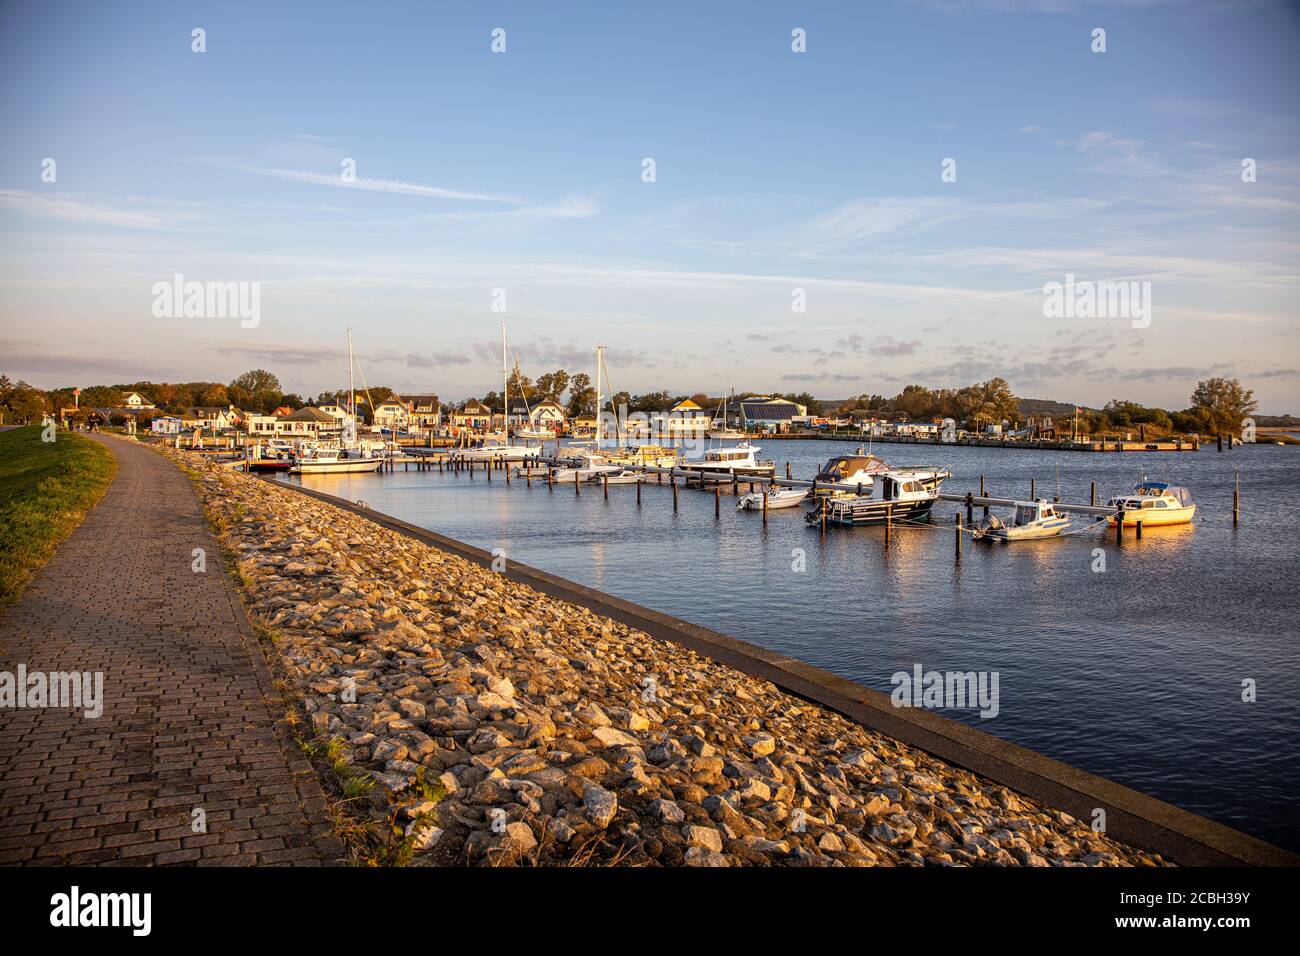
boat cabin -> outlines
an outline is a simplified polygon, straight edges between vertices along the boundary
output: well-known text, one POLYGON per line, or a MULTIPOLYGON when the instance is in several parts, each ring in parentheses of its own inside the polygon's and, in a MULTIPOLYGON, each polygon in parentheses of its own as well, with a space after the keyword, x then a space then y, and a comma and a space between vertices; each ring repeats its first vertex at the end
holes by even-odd
POLYGON ((1193 504, 1192 498, 1187 488, 1180 486, 1174 486, 1164 482, 1155 482, 1145 481, 1138 484, 1130 495, 1112 498, 1110 504, 1121 506, 1127 511, 1142 509, 1190 508, 1193 504))
POLYGON ((1057 518, 1058 516, 1051 504, 1043 500, 1032 502, 1017 502, 1013 526, 1022 527, 1057 518))
POLYGON ((853 483, 856 475, 869 476, 887 471, 889 466, 886 462, 874 455, 841 455, 831 459, 821 468, 816 477, 819 482, 853 483))
POLYGON ((917 478, 891 473, 885 473, 879 477, 877 485, 879 489, 879 499, 885 501, 902 501, 919 500, 929 497, 935 497, 934 493, 926 488, 923 482, 917 478))

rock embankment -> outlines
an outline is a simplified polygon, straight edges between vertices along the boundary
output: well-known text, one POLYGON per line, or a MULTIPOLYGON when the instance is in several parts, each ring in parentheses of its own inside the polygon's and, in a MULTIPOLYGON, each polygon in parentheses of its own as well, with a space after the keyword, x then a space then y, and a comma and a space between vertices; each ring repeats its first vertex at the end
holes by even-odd
POLYGON ((371 772, 378 784, 370 796, 400 819, 421 820, 411 831, 418 862, 667 865, 1163 865, 1161 858, 1118 844, 1071 818, 723 665, 544 594, 289 489, 187 458, 206 506, 233 553, 251 611, 275 631, 274 648, 318 736, 339 741, 353 765, 371 772))

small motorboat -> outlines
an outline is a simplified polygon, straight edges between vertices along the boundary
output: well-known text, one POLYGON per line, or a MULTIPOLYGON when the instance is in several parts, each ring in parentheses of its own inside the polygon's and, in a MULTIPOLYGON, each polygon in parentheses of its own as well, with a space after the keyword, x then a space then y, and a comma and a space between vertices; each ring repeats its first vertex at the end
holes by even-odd
POLYGON ((599 483, 607 483, 612 485, 633 484, 643 481, 645 477, 644 474, 625 468, 600 468, 587 477, 588 481, 599 483))
POLYGON ((925 487, 921 479, 905 472, 891 472, 877 475, 872 494, 818 497, 816 507, 806 515, 806 521, 815 524, 825 520, 826 524, 846 527, 880 524, 896 521, 929 521, 932 508, 938 499, 938 492, 925 487))
POLYGON ((761 511, 764 506, 764 498, 766 494, 766 505, 769 510, 796 507, 806 500, 809 493, 807 489, 797 488, 774 488, 763 492, 756 492, 744 495, 739 498, 736 508, 737 511, 761 511))
POLYGON ((1117 514, 1107 519, 1108 525, 1114 527, 1120 513, 1125 527, 1136 526, 1139 522, 1145 527, 1176 525, 1191 523, 1197 510, 1188 489, 1163 482, 1144 481, 1136 485, 1131 495, 1110 497, 1107 505, 1117 509, 1117 514))
POLYGON ((692 478, 696 480, 724 481, 742 479, 772 477, 775 472, 775 462, 758 460, 757 454, 761 449, 746 441, 735 446, 704 450, 704 459, 686 460, 682 467, 693 473, 692 478))
POLYGON ((1035 540, 1060 536, 1071 528, 1071 521, 1068 515, 1058 512, 1045 498, 1034 501, 1016 501, 1015 513, 1011 523, 1006 523, 995 515, 991 515, 976 526, 971 534, 974 539, 990 542, 999 541, 1006 543, 1014 541, 1035 540))

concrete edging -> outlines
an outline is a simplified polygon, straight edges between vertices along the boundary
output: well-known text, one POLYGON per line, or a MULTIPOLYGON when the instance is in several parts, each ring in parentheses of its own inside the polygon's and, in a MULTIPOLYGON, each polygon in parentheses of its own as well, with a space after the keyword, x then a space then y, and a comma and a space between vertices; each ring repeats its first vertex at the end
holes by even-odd
MULTIPOLYGON (((831 709, 875 732, 879 732, 1087 822, 1098 806, 1106 811, 1107 835, 1185 866, 1299 866, 1300 856, 1199 815, 926 710, 894 707, 889 696, 804 662, 587 587, 511 560, 504 577, 692 650, 756 678, 767 680, 785 691, 831 709)), ((332 495, 269 478, 270 482, 340 508, 423 543, 490 569, 492 553, 332 495)))

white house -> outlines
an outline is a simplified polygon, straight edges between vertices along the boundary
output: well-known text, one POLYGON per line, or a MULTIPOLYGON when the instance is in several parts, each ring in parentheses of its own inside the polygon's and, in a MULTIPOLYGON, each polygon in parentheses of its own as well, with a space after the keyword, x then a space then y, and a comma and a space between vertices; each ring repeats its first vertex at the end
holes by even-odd
POLYGON ((397 400, 391 400, 377 404, 374 409, 374 424, 378 427, 395 431, 406 431, 411 421, 411 411, 407 404, 397 400))
POLYGON ((565 408, 557 402, 544 400, 531 408, 530 421, 533 428, 546 428, 558 431, 563 425, 567 417, 565 408))
POLYGON ((651 413, 649 424, 652 433, 667 438, 700 438, 705 436, 711 424, 712 419, 711 415, 690 399, 682 399, 669 410, 651 413))
POLYGON ((133 409, 151 409, 156 407, 155 405, 136 392, 129 392, 124 396, 123 405, 128 408, 133 409))

